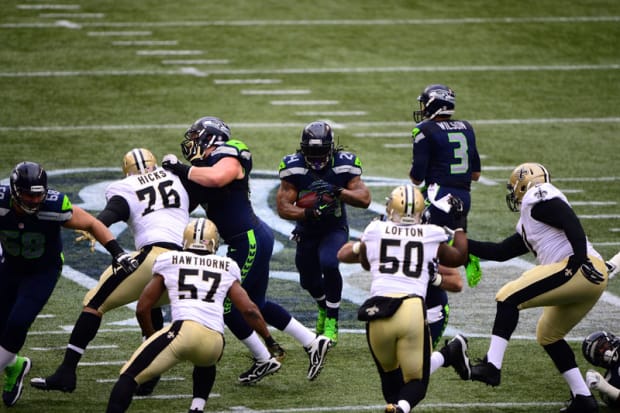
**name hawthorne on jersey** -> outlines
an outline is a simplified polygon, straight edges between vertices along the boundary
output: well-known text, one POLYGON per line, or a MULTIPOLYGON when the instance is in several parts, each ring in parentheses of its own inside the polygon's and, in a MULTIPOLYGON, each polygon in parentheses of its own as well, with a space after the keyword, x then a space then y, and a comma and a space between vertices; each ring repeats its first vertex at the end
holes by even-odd
POLYGON ((147 183, 156 181, 160 179, 166 178, 168 175, 163 169, 159 169, 152 172, 141 175, 136 175, 137 180, 141 184, 145 184, 147 183))
POLYGON ((384 228, 384 234, 389 235, 393 235, 411 237, 417 237, 419 238, 424 237, 424 230, 422 227, 402 226, 398 226, 386 225, 384 228))
POLYGON ((229 271, 229 266, 231 261, 227 260, 223 260, 217 256, 200 256, 178 255, 174 254, 176 255, 172 255, 171 264, 176 265, 183 265, 204 266, 225 271, 229 271))

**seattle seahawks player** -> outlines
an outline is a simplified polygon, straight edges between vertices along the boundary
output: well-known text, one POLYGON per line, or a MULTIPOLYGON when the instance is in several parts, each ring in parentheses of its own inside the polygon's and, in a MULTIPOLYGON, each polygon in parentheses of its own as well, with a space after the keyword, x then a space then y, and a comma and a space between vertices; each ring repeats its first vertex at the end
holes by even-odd
POLYGON ((609 331, 601 330, 592 333, 585 338, 582 344, 582 351, 585 359, 593 365, 598 367, 602 367, 606 369, 603 375, 594 369, 589 369, 586 374, 585 380, 591 390, 598 390, 602 401, 611 408, 616 409, 620 408, 620 339, 609 331))
MULTIPOLYGON (((424 399, 428 387, 431 365, 430 331, 427 325, 425 299, 428 287, 434 277, 437 263, 452 266, 462 265, 467 259, 467 238, 463 229, 462 202, 453 196, 449 198, 448 202, 455 232, 435 225, 421 223, 425 201, 420 191, 412 185, 402 185, 393 189, 386 204, 385 220, 375 219, 366 227, 360 241, 347 243, 338 252, 339 259, 346 262, 357 261, 372 274, 370 296, 359 309, 358 318, 366 323, 367 342, 380 377, 382 393, 386 402, 385 413, 408 413, 424 399), (453 238, 453 247, 447 243, 453 238)), ((453 356, 452 362, 457 372, 461 367, 465 375, 469 376, 469 362, 458 338, 442 349, 446 356, 453 356)))
MULTIPOLYGON (((311 358, 307 376, 308 380, 314 380, 320 372, 329 347, 329 339, 321 335, 316 335, 293 317, 280 305, 265 298, 269 280, 269 266, 275 241, 272 229, 256 215, 251 203, 249 181, 252 168, 252 155, 246 144, 239 140, 231 138, 230 127, 219 118, 207 116, 196 120, 186 131, 184 140, 181 145, 183 155, 192 165, 182 164, 174 155, 165 155, 162 166, 194 184, 190 194, 206 210, 208 218, 214 222, 228 248, 227 255, 237 263, 241 269, 242 285, 260 309, 267 323, 290 335, 302 345, 311 358)), ((285 352, 277 342, 268 342, 266 347, 257 334, 245 321, 237 309, 226 300, 224 320, 231 331, 252 353, 255 360, 250 369, 240 375, 238 380, 243 384, 252 384, 280 369, 280 362, 285 356, 285 352)))
POLYGON ((489 348, 483 360, 471 368, 471 379, 497 387, 500 383, 502 362, 510 339, 518 323, 520 311, 530 308, 542 307, 542 314, 537 325, 537 341, 543 347, 570 388, 571 400, 560 412, 581 413, 598 412, 598 405, 581 375, 572 349, 564 338, 586 315, 596 303, 607 286, 608 276, 605 262, 589 241, 577 216, 571 207, 565 195, 552 184, 549 173, 543 165, 536 163, 525 163, 516 167, 510 175, 507 185, 506 201, 510 210, 520 213, 515 232, 500 242, 484 242, 468 239, 469 252, 488 260, 503 261, 531 252, 535 255, 538 265, 503 286, 496 295, 497 309, 489 348))
MULTIPOLYGON (((122 168, 125 178, 108 185, 105 194, 108 203, 98 215, 98 219, 108 227, 114 223, 123 221, 127 223, 134 238, 136 251, 133 255, 139 264, 138 268, 131 271, 121 271, 109 266, 101 275, 98 284, 85 295, 83 302, 84 307, 75 324, 68 343, 63 361, 54 373, 47 378, 39 377, 31 379, 31 386, 43 390, 56 390, 64 392, 73 392, 76 386, 76 374, 77 366, 88 345, 95 337, 101 324, 103 315, 109 311, 137 300, 142 290, 151 278, 151 271, 154 260, 160 254, 169 250, 180 250, 182 245, 183 230, 189 221, 189 197, 183 184, 178 177, 158 166, 156 158, 149 149, 135 148, 125 154, 122 160, 122 168)), ((159 378, 152 381, 144 384, 137 389, 139 395, 151 394, 159 378)), ((163 326, 163 317, 158 306, 153 315, 157 329, 163 326)))
POLYGON ((193 400, 189 411, 194 413, 203 412, 216 378, 216 365, 223 355, 224 347, 224 325, 223 314, 224 300, 228 297, 247 323, 267 341, 273 340, 259 309, 241 285, 241 270, 232 258, 215 255, 219 245, 219 234, 214 224, 206 218, 192 219, 184 229, 183 251, 169 251, 159 255, 152 266, 153 276, 140 296, 136 309, 136 313, 144 336, 148 338, 133 354, 128 362, 122 367, 120 375, 111 392, 106 413, 124 413, 132 401, 132 396, 139 383, 145 383, 183 361, 190 361, 193 365, 193 400), (157 331, 151 318, 152 310, 163 297, 169 298, 172 315, 171 324, 157 331))
POLYGON ((10 174, 9 185, 0 185, 0 239, 4 261, 0 267, 0 368, 4 370, 3 403, 9 407, 15 405, 22 394, 24 378, 31 368, 31 359, 16 355, 24 344, 29 328, 50 297, 61 274, 64 260, 61 233, 61 227, 88 231, 114 256, 113 267, 121 267, 118 271, 133 271, 138 265, 135 259, 125 253, 106 226, 82 209, 73 205, 66 195, 48 187, 47 173, 38 163, 26 161, 16 165, 10 174))
MULTIPOLYGON (((417 99, 420 105, 420 110, 414 111, 413 115, 416 125, 412 131, 413 143, 413 158, 409 176, 414 185, 425 185, 422 190, 427 200, 427 208, 425 215, 429 223, 445 227, 449 222, 448 212, 437 206, 435 200, 440 199, 449 194, 456 196, 463 201, 465 215, 469 213, 471 201, 470 192, 472 181, 477 181, 481 173, 481 161, 477 150, 475 132, 468 121, 452 119, 456 104, 455 92, 446 85, 438 84, 427 85, 417 99)), ((448 323, 449 313, 448 297, 444 289, 430 286, 427 297, 427 303, 434 347, 438 344, 448 323)), ((481 274, 478 258, 471 255, 465 270, 469 285, 473 287, 479 282, 481 274)), ((440 273, 453 279, 460 278, 460 274, 457 269, 441 266, 440 273)), ((467 223, 463 228, 467 232, 467 223)))
POLYGON ((301 134, 300 148, 293 154, 284 156, 279 165, 280 185, 277 192, 276 199, 278 213, 281 218, 296 221, 293 239, 297 241, 295 263, 299 273, 301 287, 308 291, 318 306, 316 329, 317 334, 324 334, 331 339, 333 346, 338 342, 338 330, 339 308, 342 294, 343 282, 336 253, 349 239, 349 230, 345 204, 360 208, 368 208, 372 195, 361 178, 362 171, 360 159, 354 154, 334 145, 334 135, 332 127, 324 121, 316 121, 306 125, 301 134), (316 204, 311 207, 300 207, 296 202, 310 191, 318 194, 316 204))

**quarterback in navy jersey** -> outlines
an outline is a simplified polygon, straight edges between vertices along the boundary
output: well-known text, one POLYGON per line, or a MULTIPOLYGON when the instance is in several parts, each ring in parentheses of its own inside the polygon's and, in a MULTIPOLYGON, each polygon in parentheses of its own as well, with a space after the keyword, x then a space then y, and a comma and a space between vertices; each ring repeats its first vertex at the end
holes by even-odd
MULTIPOLYGON (((468 121, 452 119, 455 108, 455 93, 451 88, 440 84, 433 84, 426 87, 418 98, 420 110, 414 112, 413 117, 417 123, 412 132, 413 142, 413 160, 409 175, 412 182, 417 185, 425 185, 423 192, 427 200, 428 207, 424 214, 428 223, 450 227, 450 215, 434 202, 450 194, 462 200, 465 216, 469 213, 471 203, 470 192, 471 182, 480 179, 481 163, 476 144, 475 132, 468 121)), ((448 297, 443 289, 432 286, 428 290, 427 303, 434 347, 437 345, 447 325, 449 312, 448 297)), ((477 257, 470 257, 474 266, 469 266, 466 273, 470 286, 475 286, 479 280, 480 274, 477 257)), ((440 271, 446 280, 451 279, 462 285, 458 270, 441 266, 440 271)), ((467 231, 467 221, 463 230, 467 231)), ((460 291, 461 287, 451 290, 460 291)))
POLYGON ((336 252, 348 241, 349 233, 345 204, 366 209, 371 203, 371 194, 361 178, 362 171, 360 159, 354 154, 335 147, 333 130, 327 122, 317 121, 307 125, 302 132, 300 148, 296 153, 284 156, 279 166, 280 186, 277 193, 277 209, 281 218, 297 221, 292 238, 297 241, 295 263, 300 275, 300 284, 316 301, 318 305, 316 332, 328 336, 336 345, 338 337, 338 319, 343 283, 336 252), (297 202, 309 193, 316 194, 316 202, 308 206, 300 206, 297 202))
MULTIPOLYGON (((203 205, 208 217, 217 227, 223 240, 228 246, 227 256, 233 259, 241 269, 242 285, 260 309, 267 323, 292 336, 309 352, 318 345, 321 365, 327 352, 329 341, 326 337, 316 335, 288 313, 281 305, 266 299, 269 276, 269 267, 275 240, 272 229, 256 215, 251 203, 249 179, 252 168, 252 154, 244 142, 231 138, 230 127, 219 118, 206 116, 197 120, 188 128, 181 146, 184 157, 191 162, 191 166, 183 164, 173 155, 165 155, 162 166, 183 178, 189 180, 193 186, 189 188, 191 203, 203 205)), ((225 321, 232 333, 248 347, 253 354, 255 362, 250 369, 239 376, 239 381, 244 384, 253 383, 280 369, 280 361, 286 354, 277 342, 269 343, 268 349, 228 299, 225 303, 225 321)), ((307 379, 314 380, 320 371, 310 365, 307 379)))
POLYGON ((61 273, 64 259, 61 232, 62 227, 87 231, 109 251, 114 258, 114 263, 128 269, 137 267, 137 262, 123 251, 108 228, 94 217, 72 203, 65 194, 48 188, 47 173, 39 164, 32 162, 21 162, 15 166, 10 176, 9 185, 0 185, 0 241, 3 253, 3 263, 0 267, 0 368, 6 373, 2 400, 6 406, 13 406, 19 399, 23 390, 23 381, 31 366, 31 360, 17 355, 25 342, 29 328, 52 294, 61 273))
POLYGON ((588 370, 585 377, 586 382, 591 390, 598 390, 601 400, 608 406, 616 410, 620 408, 620 338, 610 332, 605 330, 600 330, 592 333, 587 336, 582 343, 582 352, 586 360, 595 366, 604 368, 605 372, 601 375, 598 371, 591 369, 588 370))

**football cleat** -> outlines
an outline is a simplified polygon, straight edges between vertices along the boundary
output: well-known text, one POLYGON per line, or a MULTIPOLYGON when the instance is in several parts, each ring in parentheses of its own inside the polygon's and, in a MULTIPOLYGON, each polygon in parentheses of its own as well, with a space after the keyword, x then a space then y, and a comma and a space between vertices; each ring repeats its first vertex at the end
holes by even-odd
POLYGON ((204 413, 204 410, 195 409, 192 409, 188 410, 188 413, 204 413))
POLYGON ((160 380, 160 376, 157 376, 143 383, 139 384, 138 385, 134 391, 134 394, 140 396, 146 396, 152 394, 156 386, 160 380))
POLYGON ((308 355, 310 364, 308 370, 307 378, 312 381, 319 375, 324 365, 327 353, 330 348, 330 340, 328 337, 318 335, 309 346, 305 348, 308 355))
POLYGON ((384 413, 404 413, 403 409, 399 406, 391 403, 387 405, 384 410, 384 413))
POLYGON ((471 381, 479 381, 487 384, 494 387, 499 385, 501 380, 501 369, 499 369, 493 364, 487 361, 486 355, 479 363, 471 367, 471 381))
POLYGON ((584 395, 577 395, 573 396, 571 393, 571 398, 566 406, 559 411, 562 413, 596 413, 599 411, 598 407, 598 403, 593 395, 586 396, 584 395))
POLYGON ((608 275, 609 279, 613 278, 619 271, 620 273, 620 252, 615 255, 610 260, 606 261, 607 271, 608 269, 608 275))
POLYGON ((330 339, 331 345, 333 347, 337 345, 338 339, 338 319, 331 317, 326 317, 325 324, 325 330, 324 335, 330 339))
POLYGON ((468 286, 473 288, 473 287, 477 286, 480 281, 482 276, 482 272, 480 264, 480 258, 474 255, 470 254, 469 255, 468 261, 465 269, 468 286))
POLYGON ((469 380, 471 377, 471 368, 469 358, 467 354, 468 344, 467 339, 463 336, 459 334, 450 340, 446 340, 445 345, 440 351, 446 361, 445 366, 451 365, 455 370, 462 380, 469 380))
POLYGON ((316 323, 316 328, 315 330, 316 334, 324 334, 325 330, 325 326, 326 314, 327 310, 324 308, 319 307, 318 310, 317 318, 316 323))
POLYGON ((74 391, 76 387, 76 375, 74 370, 65 367, 61 365, 54 374, 46 378, 40 377, 33 378, 30 382, 31 386, 41 390, 66 392, 70 393, 74 391))
POLYGON ((8 407, 14 406, 20 398, 23 391, 23 381, 26 375, 31 370, 31 362, 30 358, 17 356, 13 365, 5 367, 5 379, 3 391, 3 402, 8 407))
POLYGON ((250 369, 240 375, 238 379, 241 384, 253 384, 258 382, 265 377, 278 371, 281 367, 281 363, 277 361, 275 357, 273 357, 268 360, 261 362, 255 360, 253 364, 250 369))

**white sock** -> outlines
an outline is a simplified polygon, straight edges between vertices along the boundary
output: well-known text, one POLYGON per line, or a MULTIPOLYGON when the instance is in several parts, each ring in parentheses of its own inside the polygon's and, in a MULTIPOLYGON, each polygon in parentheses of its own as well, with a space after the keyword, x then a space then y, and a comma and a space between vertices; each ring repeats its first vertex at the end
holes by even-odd
POLYGON ((192 403, 190 407, 190 410, 195 410, 204 411, 204 408, 206 404, 206 400, 201 398, 193 398, 192 403))
POLYGON ((410 403, 405 400, 399 400, 398 402, 398 406, 400 406, 404 413, 409 413, 411 409, 410 403))
POLYGON ((262 362, 269 360, 271 356, 268 350, 265 345, 256 332, 252 332, 250 336, 241 341, 251 352, 253 356, 257 361, 262 362))
POLYGON ((438 369, 443 366, 445 360, 442 353, 438 351, 434 351, 431 355, 430 366, 430 374, 432 374, 438 369))
POLYGON ((15 363, 16 359, 16 354, 11 352, 7 351, 4 347, 0 346, 0 371, 3 371, 6 367, 15 363))
POLYGON ((308 347, 316 337, 315 333, 310 330, 293 317, 283 331, 291 336, 297 340, 303 347, 308 347))
POLYGON ((588 387, 581 373, 577 367, 575 367, 567 371, 562 374, 564 378, 569 386, 573 395, 583 395, 587 396, 591 395, 590 389, 588 387))
POLYGON ((507 340, 503 338, 498 336, 492 335, 490 345, 487 354, 487 361, 492 363, 494 365, 499 369, 501 369, 505 352, 508 344, 507 340))

